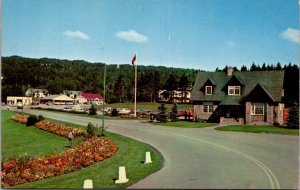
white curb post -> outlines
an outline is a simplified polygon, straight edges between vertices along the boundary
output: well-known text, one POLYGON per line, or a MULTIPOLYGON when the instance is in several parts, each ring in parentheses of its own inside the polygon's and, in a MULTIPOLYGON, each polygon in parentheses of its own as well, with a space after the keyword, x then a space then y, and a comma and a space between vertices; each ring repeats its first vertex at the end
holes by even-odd
POLYGON ((126 178, 126 173, 125 166, 120 166, 119 169, 119 179, 115 181, 115 185, 116 184, 126 183, 130 180, 126 178))
POLYGON ((86 180, 84 180, 84 184, 83 188, 86 189, 93 189, 93 184, 92 180, 88 179, 86 180))
POLYGON ((147 154, 146 155, 145 164, 152 163, 151 156, 151 155, 149 151, 145 153, 147 154))

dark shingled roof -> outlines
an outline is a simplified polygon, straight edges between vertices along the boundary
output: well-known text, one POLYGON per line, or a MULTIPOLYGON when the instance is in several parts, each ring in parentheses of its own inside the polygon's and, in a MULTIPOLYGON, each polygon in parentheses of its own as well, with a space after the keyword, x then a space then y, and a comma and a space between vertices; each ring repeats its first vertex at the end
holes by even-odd
POLYGON ((242 100, 249 95, 250 92, 259 84, 273 101, 280 102, 282 97, 282 93, 284 76, 284 71, 237 71, 233 72, 232 76, 227 76, 227 73, 223 72, 199 72, 196 79, 193 89, 191 97, 192 101, 219 101, 221 105, 240 105, 242 100), (234 75, 242 85, 242 91, 240 96, 231 96, 227 95, 226 84, 234 75), (215 82, 215 86, 213 91, 213 95, 205 95, 202 89, 204 84, 208 79, 215 82))

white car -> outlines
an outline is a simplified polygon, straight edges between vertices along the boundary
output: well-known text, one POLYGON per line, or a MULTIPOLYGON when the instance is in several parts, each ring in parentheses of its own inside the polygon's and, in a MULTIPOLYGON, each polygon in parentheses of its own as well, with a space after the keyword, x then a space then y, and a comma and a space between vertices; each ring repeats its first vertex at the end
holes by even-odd
POLYGON ((20 102, 18 102, 17 105, 17 109, 22 109, 23 107, 22 103, 20 102))
POLYGON ((131 110, 126 108, 117 108, 117 110, 120 115, 124 115, 129 114, 131 110))

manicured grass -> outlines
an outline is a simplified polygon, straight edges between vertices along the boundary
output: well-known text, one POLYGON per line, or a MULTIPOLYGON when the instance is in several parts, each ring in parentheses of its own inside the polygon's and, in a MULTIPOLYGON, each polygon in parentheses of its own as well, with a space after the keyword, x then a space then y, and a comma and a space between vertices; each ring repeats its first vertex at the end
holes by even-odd
POLYGON ((47 154, 62 152, 68 144, 68 140, 67 139, 50 133, 39 129, 35 127, 26 127, 26 125, 10 120, 10 117, 17 112, 13 112, 7 111, 2 110, 2 119, 1 123, 2 129, 2 147, 1 151, 2 155, 2 161, 10 157, 16 157, 20 155, 27 154, 31 156, 36 156, 40 155, 47 154))
POLYGON ((225 131, 232 131, 243 132, 262 133, 282 134, 289 135, 299 135, 299 129, 290 129, 279 127, 264 125, 231 125, 229 126, 225 126, 216 128, 216 130, 225 131))
POLYGON ((163 160, 161 155, 155 150, 149 146, 134 140, 115 134, 110 133, 106 133, 107 137, 111 139, 118 144, 119 148, 118 152, 112 157, 99 163, 93 165, 75 172, 61 176, 51 178, 40 181, 34 182, 29 184, 25 184, 14 187, 17 188, 41 188, 39 187, 48 188, 74 188, 78 189, 83 187, 83 183, 85 179, 92 179, 93 181, 94 188, 124 188, 144 178, 148 175, 158 170, 162 167, 163 160), (129 182, 125 184, 115 184, 114 180, 118 178, 118 170, 119 166, 126 166, 126 174, 129 182), (145 152, 150 150, 151 154, 153 163, 151 164, 143 164, 145 157, 145 152))
MULTIPOLYGON (((154 111, 158 111, 158 106, 159 108, 160 104, 156 102, 137 102, 137 109, 150 110, 156 112, 154 111)), ((124 108, 133 109, 134 107, 134 103, 132 102, 128 102, 124 103, 118 103, 108 104, 104 107, 120 108, 124 108)), ((192 109, 192 104, 177 104, 178 108, 178 110, 187 110, 192 109)), ((167 110, 169 112, 170 112, 173 106, 173 104, 166 104, 167 110)))
MULTIPOLYGON (((139 181, 154 172, 160 169, 163 165, 163 158, 161 154, 151 146, 129 138, 116 134, 108 132, 104 132, 106 136, 118 145, 119 149, 115 155, 108 159, 83 169, 62 176, 58 176, 30 183, 14 186, 13 188, 70 188, 81 189, 83 186, 84 179, 92 179, 93 181, 94 188, 124 188, 139 181), (118 178, 118 170, 119 166, 125 166, 126 170, 127 178, 129 178, 129 182, 125 184, 115 184, 114 180, 118 178), (153 163, 149 164, 143 164, 145 157, 145 152, 150 150, 153 163)), ((6 127, 2 129, 2 135, 5 130, 6 135, 13 136, 21 130, 22 135, 18 137, 21 139, 25 139, 27 147, 31 147, 46 146, 40 143, 43 138, 48 144, 49 137, 45 138, 47 134, 51 134, 33 127, 26 127, 22 124, 17 124, 19 125, 17 130, 7 131, 6 127), (34 129, 38 130, 45 133, 38 134, 40 141, 31 141, 31 135, 26 135, 34 129)), ((15 112, 2 111, 2 127, 4 125, 8 126, 6 123, 11 121, 7 118, 15 112)), ((56 146, 62 147, 58 152, 63 150, 65 145, 68 145, 68 141, 62 137, 63 141, 59 144, 59 142, 56 146)), ((21 154, 26 148, 23 143, 19 143, 20 149, 22 149, 21 154)), ((14 146, 1 147, 3 152, 3 149, 14 149, 14 146)), ((39 151, 36 150, 32 155, 39 155, 39 151)), ((43 148, 45 152, 51 151, 51 148, 47 150, 43 148)), ((6 137, 6 141, 10 141, 10 137, 6 137)), ((86 126, 80 126, 80 128, 86 129, 86 126)), ((78 125, 68 124, 74 127, 74 126, 78 127, 78 125)), ((7 154, 11 150, 5 150, 7 154)), ((52 135, 58 138, 62 138, 54 135, 52 135)), ((9 126, 13 127, 16 125, 11 125, 9 126)))
POLYGON ((154 125, 158 125, 174 127, 191 128, 199 128, 208 127, 216 125, 215 123, 203 123, 199 122, 183 121, 178 121, 174 122, 168 122, 164 123, 158 122, 153 123, 154 125))

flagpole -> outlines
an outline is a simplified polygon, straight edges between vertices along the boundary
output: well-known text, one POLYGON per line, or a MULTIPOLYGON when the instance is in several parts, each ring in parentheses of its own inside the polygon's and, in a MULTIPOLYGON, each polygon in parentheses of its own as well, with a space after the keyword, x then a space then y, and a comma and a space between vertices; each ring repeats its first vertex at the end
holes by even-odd
MULTIPOLYGON (((135 88, 134 103, 134 117, 136 117, 137 116, 136 111, 137 110, 136 107, 136 102, 137 88, 137 62, 136 60, 135 69, 135 88)), ((137 53, 135 55, 137 58, 137 53)))

